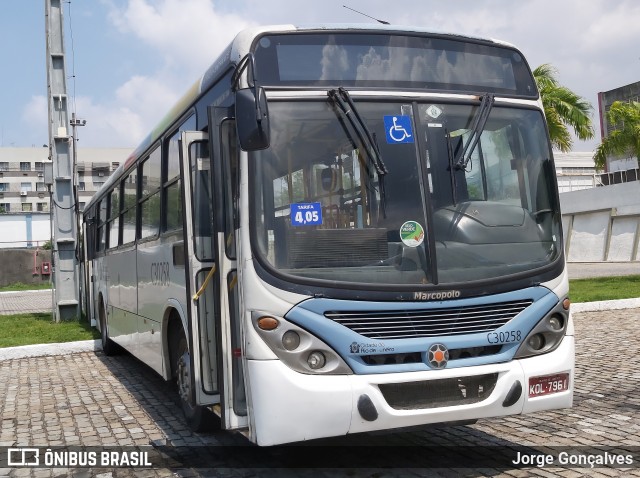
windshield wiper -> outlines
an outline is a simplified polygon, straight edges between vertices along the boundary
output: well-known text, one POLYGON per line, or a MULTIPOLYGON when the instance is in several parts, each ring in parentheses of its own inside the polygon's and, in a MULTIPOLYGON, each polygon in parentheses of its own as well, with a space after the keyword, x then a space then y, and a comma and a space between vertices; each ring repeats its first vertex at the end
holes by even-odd
POLYGON ((346 117, 376 169, 378 176, 382 176, 387 175, 388 171, 384 163, 374 134, 371 133, 359 113, 348 92, 345 88, 341 87, 337 89, 332 89, 328 91, 328 96, 333 105, 337 106, 341 113, 346 117))
POLYGON ((457 190, 456 171, 457 167, 454 163, 454 154, 453 149, 451 143, 451 134, 445 126, 444 133, 446 141, 447 151, 451 184, 453 199, 453 205, 456 206, 457 204, 457 190))
POLYGON ((468 142, 464 146, 461 156, 454 167, 458 170, 466 170, 467 166, 471 159, 471 156, 477 144, 484 129, 494 103, 495 98, 493 94, 487 93, 482 96, 478 114, 475 116, 473 125, 471 129, 471 135, 468 142))
MULTIPOLYGON (((383 217, 386 217, 386 196, 384 184, 384 177, 388 172, 380 151, 375 133, 371 132, 359 113, 347 90, 340 86, 338 89, 332 89, 327 92, 329 100, 348 122, 351 127, 355 132, 360 143, 363 147, 366 155, 370 160, 377 174, 380 196, 380 205, 383 217)), ((345 129, 345 131, 351 138, 351 134, 345 129)), ((344 124, 343 128, 347 128, 344 124)))

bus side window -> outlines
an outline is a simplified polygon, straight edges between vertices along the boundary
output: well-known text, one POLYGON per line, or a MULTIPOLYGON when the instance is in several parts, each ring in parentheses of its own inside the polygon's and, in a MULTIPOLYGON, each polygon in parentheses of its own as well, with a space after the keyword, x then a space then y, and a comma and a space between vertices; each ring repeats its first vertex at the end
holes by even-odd
POLYGON ((108 248, 116 248, 119 244, 119 216, 120 212, 119 189, 119 184, 111 192, 109 195, 109 223, 108 227, 109 231, 109 241, 108 248))
POLYGON ((142 164, 141 169, 142 173, 140 179, 141 179, 140 204, 140 223, 141 225, 140 238, 154 237, 159 233, 161 216, 160 207, 161 165, 161 156, 160 149, 158 146, 142 164))
POLYGON ((98 221, 97 248, 95 248, 99 251, 105 251, 106 247, 106 232, 107 204, 107 200, 105 196, 98 205, 98 217, 95 219, 98 221))
POLYGON ((183 227, 183 205, 181 188, 180 165, 179 142, 181 131, 194 131, 196 127, 196 120, 194 114, 180 125, 179 129, 172 134, 165 142, 165 163, 163 169, 163 198, 164 210, 162 231, 170 231, 181 230, 183 227))
POLYGON ((194 142, 189 147, 190 175, 192 194, 191 204, 193 217, 194 243, 196 257, 202 261, 213 260, 215 256, 213 245, 214 206, 213 195, 211 163, 209 153, 208 142, 194 142))
POLYGON ((227 256, 232 259, 236 257, 236 242, 235 231, 239 226, 239 174, 238 153, 235 121, 231 120, 227 120, 221 124, 221 144, 224 173, 224 177, 223 182, 226 208, 225 215, 225 246, 227 256))

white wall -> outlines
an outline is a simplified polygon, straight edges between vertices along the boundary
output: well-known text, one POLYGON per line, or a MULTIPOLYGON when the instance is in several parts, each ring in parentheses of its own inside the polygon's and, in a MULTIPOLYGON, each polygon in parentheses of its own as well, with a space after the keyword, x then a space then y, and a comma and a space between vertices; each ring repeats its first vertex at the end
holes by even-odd
POLYGON ((0 248, 18 248, 42 246, 47 241, 51 238, 49 214, 19 214, 0 214, 0 248))
POLYGON ((571 262, 617 262, 640 261, 640 181, 624 183, 577 191, 562 193, 560 195, 567 260, 571 262))

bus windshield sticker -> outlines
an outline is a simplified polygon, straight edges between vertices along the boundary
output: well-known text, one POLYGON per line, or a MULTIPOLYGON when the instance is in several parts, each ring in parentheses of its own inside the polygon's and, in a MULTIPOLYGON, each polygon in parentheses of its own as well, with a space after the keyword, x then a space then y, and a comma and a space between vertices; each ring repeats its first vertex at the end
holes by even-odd
POLYGON ((426 114, 431 117, 431 118, 436 119, 441 115, 442 111, 440 108, 435 105, 430 105, 426 110, 426 114))
POLYGON ((413 247, 418 247, 423 243, 424 239, 424 229, 418 222, 414 221, 407 221, 401 226, 400 231, 400 237, 402 241, 406 246, 413 247))
POLYGON ((415 143, 414 142, 411 119, 410 115, 384 115, 384 123, 386 135, 387 144, 415 143))
POLYGON ((322 212, 321 203, 317 202, 313 203, 296 203, 290 205, 291 226, 311 226, 322 225, 322 212))

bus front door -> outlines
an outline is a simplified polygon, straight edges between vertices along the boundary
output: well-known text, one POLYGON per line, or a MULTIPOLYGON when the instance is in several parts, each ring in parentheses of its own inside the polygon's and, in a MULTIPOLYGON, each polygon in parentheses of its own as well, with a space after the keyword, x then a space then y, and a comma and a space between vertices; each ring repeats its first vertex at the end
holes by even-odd
POLYGON ((221 181, 222 172, 219 137, 211 142, 214 152, 210 152, 208 134, 199 132, 183 132, 181 139, 181 153, 184 176, 183 189, 185 209, 185 224, 187 248, 190 322, 190 345, 195 395, 197 405, 214 405, 214 410, 220 415, 222 428, 227 429, 246 428, 248 418, 234 404, 234 395, 239 395, 238 389, 244 390, 242 379, 238 384, 237 373, 232 373, 238 366, 237 345, 232 345, 236 332, 232 325, 231 311, 237 309, 237 295, 229 291, 235 291, 235 261, 231 261, 225 253, 224 233, 220 232, 225 226, 222 193, 221 181))

